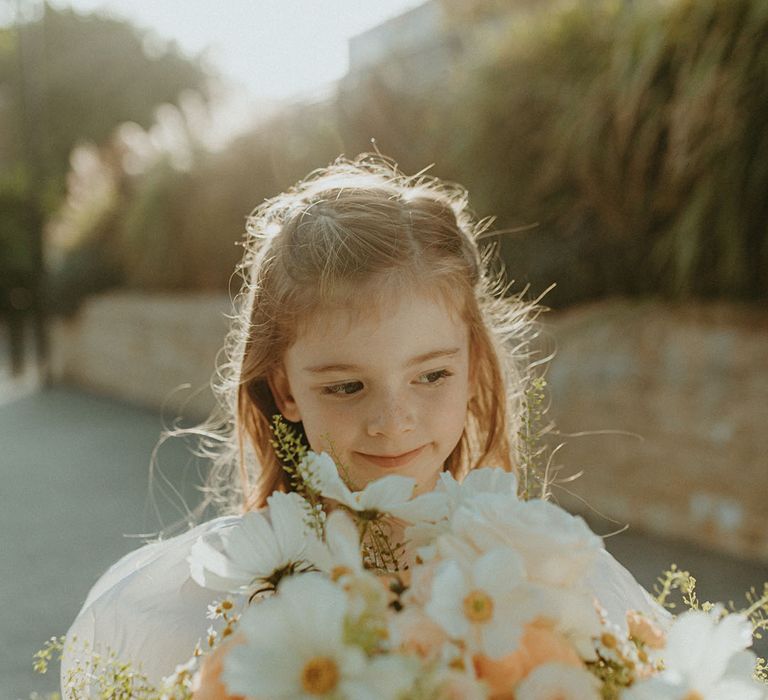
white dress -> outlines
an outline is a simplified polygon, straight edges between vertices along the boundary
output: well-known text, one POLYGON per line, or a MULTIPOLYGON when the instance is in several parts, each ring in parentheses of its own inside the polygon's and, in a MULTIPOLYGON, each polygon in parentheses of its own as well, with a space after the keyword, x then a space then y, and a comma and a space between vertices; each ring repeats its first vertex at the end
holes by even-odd
MULTIPOLYGON (((222 593, 201 587, 191 578, 188 558, 191 547, 200 536, 224 531, 238 522, 239 516, 225 516, 211 520, 175 537, 148 544, 126 555, 111 567, 94 585, 69 631, 61 665, 62 692, 69 671, 83 658, 83 642, 88 648, 101 652, 113 651, 120 661, 128 661, 145 675, 153 685, 159 686, 162 678, 173 673, 177 665, 189 660, 199 639, 205 641, 211 621, 206 616, 208 605, 223 597, 222 593)), ((236 598, 237 607, 243 607, 244 599, 236 598)))
MULTIPOLYGON (((68 648, 75 638, 100 651, 113 650, 120 660, 129 661, 155 685, 189 659, 198 640, 205 639, 211 621, 206 618, 207 605, 222 597, 221 593, 200 587, 191 577, 187 559, 191 548, 199 536, 220 533, 237 523, 239 516, 225 516, 209 521, 173 538, 146 545, 122 558, 103 575, 92 589, 67 635, 68 648)), ((589 580, 590 586, 611 620, 624 628, 624 611, 634 609, 650 615, 663 625, 668 615, 635 580, 631 574, 606 551, 601 551, 589 580)), ((77 663, 78 653, 65 650, 62 662, 62 688, 67 672, 77 663)), ((243 609, 245 599, 235 598, 236 608, 243 609)))

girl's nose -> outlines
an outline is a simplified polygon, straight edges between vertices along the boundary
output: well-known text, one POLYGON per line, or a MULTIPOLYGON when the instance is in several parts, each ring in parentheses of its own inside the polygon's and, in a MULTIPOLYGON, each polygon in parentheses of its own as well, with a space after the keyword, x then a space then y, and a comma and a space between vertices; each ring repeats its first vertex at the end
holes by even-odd
POLYGON ((393 396, 377 405, 370 414, 367 421, 367 431, 370 436, 384 436, 391 437, 412 431, 415 427, 415 418, 413 412, 405 401, 393 396))

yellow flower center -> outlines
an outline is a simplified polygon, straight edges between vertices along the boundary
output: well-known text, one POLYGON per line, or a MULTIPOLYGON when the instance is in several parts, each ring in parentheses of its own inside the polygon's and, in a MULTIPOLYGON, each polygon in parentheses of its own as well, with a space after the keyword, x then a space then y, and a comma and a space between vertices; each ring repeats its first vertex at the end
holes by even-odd
POLYGON ((704 696, 697 691, 691 690, 684 696, 683 696, 682 700, 704 700, 704 696))
POLYGON ((337 582, 340 578, 346 575, 352 574, 352 571, 349 567, 341 565, 337 565, 332 569, 330 573, 330 577, 333 582, 337 582))
POLYGON ((339 672, 338 667, 334 659, 327 657, 314 657, 307 662, 302 669, 301 678, 301 682, 303 690, 311 695, 323 695, 334 689, 337 685, 339 680, 339 672))
POLYGON ((481 590, 472 590, 464 599, 463 603, 464 613, 467 619, 473 622, 480 623, 488 622, 492 618, 493 612, 493 602, 489 595, 481 590))

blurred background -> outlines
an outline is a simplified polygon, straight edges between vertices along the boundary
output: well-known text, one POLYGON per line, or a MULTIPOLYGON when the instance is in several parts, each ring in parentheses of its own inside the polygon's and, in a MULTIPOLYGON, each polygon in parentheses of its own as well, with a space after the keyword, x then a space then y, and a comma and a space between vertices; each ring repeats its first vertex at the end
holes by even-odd
POLYGON ((338 156, 376 150, 393 158, 407 174, 422 170, 466 185, 478 216, 496 216, 493 238, 515 291, 534 299, 546 291, 538 357, 555 353, 547 368, 549 415, 557 425, 554 498, 590 520, 609 548, 647 588, 672 561, 699 577, 701 598, 744 600, 743 591, 768 579, 768 430, 768 5, 762 0, 418 0, 248 2, 205 3, 176 0, 0 0, 0 649, 0 699, 56 689, 57 678, 34 676, 30 658, 49 636, 65 633, 93 582, 116 558, 188 512, 205 468, 181 439, 163 444, 150 481, 151 454, 164 425, 195 423, 211 409, 210 379, 226 327, 246 216, 256 205, 338 156))

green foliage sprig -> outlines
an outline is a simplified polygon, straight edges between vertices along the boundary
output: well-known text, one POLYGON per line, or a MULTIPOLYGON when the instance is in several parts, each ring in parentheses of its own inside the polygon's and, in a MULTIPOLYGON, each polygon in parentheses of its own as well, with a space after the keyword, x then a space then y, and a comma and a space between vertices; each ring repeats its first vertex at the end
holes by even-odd
POLYGON ((754 637, 757 639, 762 639, 763 633, 768 627, 768 581, 763 586, 762 594, 758 595, 753 586, 745 595, 747 601, 749 605, 742 611, 748 618, 752 624, 754 637))
MULTIPOLYGON (((674 591, 679 591, 683 603, 687 609, 709 612, 715 609, 715 605, 709 602, 700 602, 696 592, 696 579, 687 571, 681 570, 673 563, 657 580, 658 584, 654 587, 657 602, 668 609, 673 610, 678 606, 670 597, 674 591)), ((732 612, 744 615, 750 622, 754 639, 761 639, 764 631, 768 628, 768 582, 763 585, 762 594, 758 595, 753 586, 745 595, 748 605, 744 608, 738 609, 731 600, 728 604, 728 609, 732 612)), ((768 684, 768 664, 764 658, 757 657, 754 675, 755 679, 768 684)), ((724 607, 721 614, 727 614, 724 607)))
POLYGON ((325 514, 319 487, 313 474, 307 467, 306 460, 308 450, 302 439, 294 429, 287 424, 285 420, 280 414, 275 414, 272 420, 272 429, 273 437, 270 441, 290 480, 291 489, 306 499, 309 505, 306 516, 306 524, 322 537, 325 526, 325 514))
POLYGON ((541 376, 533 379, 525 390, 522 408, 522 421, 518 434, 520 446, 520 471, 522 480, 520 497, 526 500, 537 497, 547 498, 549 480, 548 471, 549 461, 548 456, 549 450, 543 439, 550 429, 550 425, 545 422, 546 406, 546 379, 541 376))
POLYGON ((299 471, 300 465, 307 453, 307 448, 295 430, 289 426, 279 413, 273 416, 271 429, 274 437, 270 441, 278 457, 283 465, 284 471, 290 476, 292 488, 303 496, 308 486, 299 471))
MULTIPOLYGON (((323 500, 315 476, 308 467, 306 460, 308 450, 297 432, 287 424, 282 416, 274 415, 272 423, 273 438, 271 442, 291 481, 291 487, 308 501, 310 507, 307 513, 307 523, 321 538, 324 532, 326 515, 323 500)), ((350 512, 358 527, 363 547, 363 560, 366 567, 377 572, 388 573, 396 573, 404 570, 405 543, 393 541, 393 531, 390 523, 377 511, 350 512)), ((359 490, 352 481, 347 467, 339 458, 330 436, 325 436, 329 453, 337 467, 340 475, 350 489, 359 490)))
POLYGON ((714 605, 709 602, 699 602, 696 590, 697 581, 688 571, 679 570, 676 564, 672 564, 668 570, 663 571, 654 587, 655 596, 658 603, 670 610, 676 609, 678 604, 669 598, 674 591, 679 591, 683 603, 687 609, 707 612, 713 609, 714 605))
MULTIPOLYGON (((37 672, 45 674, 55 654, 60 661, 65 648, 73 653, 74 663, 62 680, 65 700, 83 700, 94 698, 101 700, 161 700, 163 694, 150 683, 146 676, 136 669, 129 663, 117 658, 116 653, 109 648, 103 653, 90 648, 87 642, 80 643, 74 636, 69 649, 66 645, 66 640, 63 636, 50 638, 34 656, 35 660, 34 667, 37 672)), ((171 696, 174 700, 186 700, 191 697, 191 693, 185 697, 171 696)))

